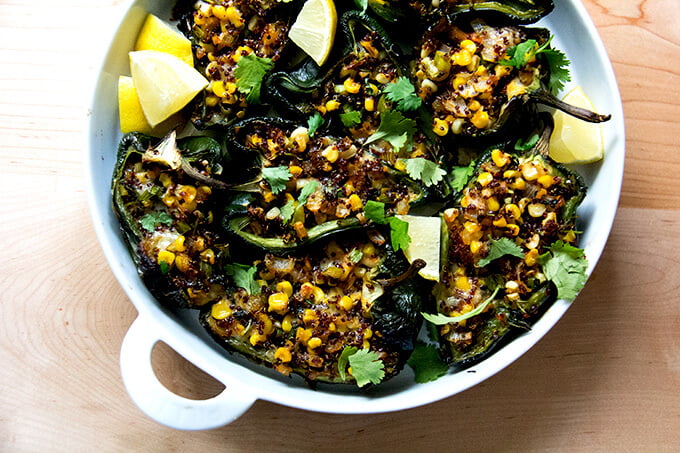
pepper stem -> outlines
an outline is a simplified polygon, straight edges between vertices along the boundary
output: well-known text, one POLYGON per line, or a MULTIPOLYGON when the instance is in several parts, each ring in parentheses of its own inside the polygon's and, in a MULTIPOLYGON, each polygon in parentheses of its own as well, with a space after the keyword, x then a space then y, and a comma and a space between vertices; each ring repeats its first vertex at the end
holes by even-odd
POLYGON ((414 275, 426 266, 426 262, 422 259, 415 259, 410 265, 408 269, 402 274, 392 278, 388 279, 379 279, 375 281, 384 288, 388 288, 399 284, 405 280, 412 278, 414 275))

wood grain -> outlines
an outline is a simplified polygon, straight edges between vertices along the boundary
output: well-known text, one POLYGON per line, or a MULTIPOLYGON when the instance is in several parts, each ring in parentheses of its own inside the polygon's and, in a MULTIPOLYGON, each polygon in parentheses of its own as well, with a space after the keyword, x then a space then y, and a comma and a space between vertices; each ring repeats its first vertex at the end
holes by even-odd
MULTIPOLYGON (((680 168, 677 146, 680 127, 680 4, 675 0, 589 0, 584 2, 599 30, 614 65, 624 103, 627 138, 626 168, 620 205, 611 238, 588 285, 559 324, 534 348, 504 371, 466 392, 430 405, 396 413, 348 416, 313 413, 259 401, 242 417, 227 427, 205 432, 178 432, 159 425, 142 414, 127 397, 119 373, 119 349, 124 334, 137 314, 105 263, 89 219, 84 188, 82 134, 97 62, 127 2, 114 0, 0 1, 0 227, 4 264, 0 279, 0 451, 208 451, 297 451, 301 450, 482 451, 679 451, 680 443, 680 271, 680 195, 674 184, 680 168)), ((180 394, 203 398, 218 392, 221 386, 161 344, 154 353, 155 370, 166 385, 180 394)))

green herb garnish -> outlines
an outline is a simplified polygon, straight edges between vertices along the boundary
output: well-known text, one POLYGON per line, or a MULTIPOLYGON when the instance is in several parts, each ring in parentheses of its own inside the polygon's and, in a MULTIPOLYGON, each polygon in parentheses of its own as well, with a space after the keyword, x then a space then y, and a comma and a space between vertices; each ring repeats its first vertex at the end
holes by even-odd
POLYGON ((260 94, 263 81, 268 72, 273 68, 273 61, 268 58, 262 58, 251 54, 243 56, 238 60, 234 73, 237 88, 241 93, 246 94, 246 101, 257 105, 260 101, 260 94))
POLYGON ((261 289, 260 285, 255 280, 255 275, 258 269, 254 266, 251 266, 234 263, 225 265, 225 273, 231 277, 235 285, 244 289, 250 295, 256 295, 260 293, 261 289))
POLYGON ((338 371, 342 380, 346 379, 348 366, 351 367, 351 374, 356 381, 357 386, 362 387, 369 383, 378 384, 382 381, 385 375, 384 365, 377 352, 366 349, 357 349, 356 347, 350 346, 343 349, 338 361, 338 371))
POLYGON ((153 232, 156 226, 160 225, 164 225, 168 226, 172 225, 173 219, 167 212, 163 211, 159 211, 155 212, 150 212, 146 214, 140 219, 140 223, 143 228, 148 231, 153 232))
POLYGON ((273 194, 278 194, 286 188, 286 182, 289 181, 292 176, 287 166, 279 166, 277 167, 266 167, 262 169, 262 177, 266 180, 269 185, 273 194))
POLYGON ((403 76, 396 79, 395 83, 390 83, 385 86, 383 90, 388 100, 392 101, 397 103, 397 108, 402 111, 410 111, 417 110, 422 104, 422 100, 416 93, 415 88, 408 78, 403 76))
POLYGON ((492 261, 507 255, 514 256, 520 258, 524 258, 524 254, 520 246, 518 246, 515 242, 508 238, 503 237, 497 240, 490 239, 488 255, 477 262, 478 266, 483 267, 487 265, 492 261))

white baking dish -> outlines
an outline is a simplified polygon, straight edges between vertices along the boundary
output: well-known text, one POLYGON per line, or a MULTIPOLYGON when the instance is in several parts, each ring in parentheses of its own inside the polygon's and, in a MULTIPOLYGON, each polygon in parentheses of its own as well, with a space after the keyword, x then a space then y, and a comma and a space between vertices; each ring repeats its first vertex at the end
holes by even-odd
MULTIPOLYGON (((121 370, 125 385, 133 401, 148 415, 159 422, 178 429, 207 429, 227 424, 238 417, 259 399, 308 410, 335 413, 369 413, 395 411, 425 404, 456 394, 490 377, 517 359, 549 331, 571 305, 563 301, 556 302, 534 326, 531 331, 522 335, 485 360, 468 370, 449 374, 436 381, 425 384, 414 384, 411 370, 407 368, 399 376, 364 393, 348 386, 321 385, 313 391, 299 378, 287 378, 273 371, 226 352, 212 341, 199 325, 195 311, 172 311, 161 306, 151 295, 141 281, 121 236, 118 221, 111 207, 110 184, 117 146, 120 138, 117 105, 117 79, 120 74, 129 74, 128 55, 147 12, 167 18, 175 0, 137 0, 130 5, 106 53, 96 86, 88 121, 86 150, 87 190, 95 229, 112 270, 139 313, 124 340, 121 352, 121 370), (151 367, 151 349, 159 341, 163 341, 187 359, 223 383, 227 389, 214 398, 200 401, 187 399, 173 394, 158 381, 151 367)), ((559 0, 553 13, 538 24, 549 27, 556 35, 555 45, 566 53, 572 62, 572 85, 581 85, 601 113, 612 113, 612 120, 604 125, 606 156, 600 163, 576 169, 584 175, 590 192, 579 210, 579 228, 584 231, 580 245, 585 248, 590 264, 588 272, 592 271, 604 247, 615 216, 622 178, 625 147, 624 121, 619 93, 612 68, 596 30, 579 0, 559 0)))

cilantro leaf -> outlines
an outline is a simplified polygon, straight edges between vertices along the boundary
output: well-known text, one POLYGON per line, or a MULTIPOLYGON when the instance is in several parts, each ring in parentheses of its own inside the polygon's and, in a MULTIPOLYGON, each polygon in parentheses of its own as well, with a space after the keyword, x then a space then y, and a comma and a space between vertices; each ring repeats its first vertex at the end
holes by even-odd
POLYGON ((387 84, 383 90, 388 100, 392 101, 397 103, 397 108, 402 111, 408 111, 417 110, 422 104, 421 98, 417 96, 415 88, 408 78, 404 76, 397 78, 395 82, 387 84))
POLYGON ((520 69, 523 67, 536 55, 537 49, 536 50, 537 41, 533 39, 529 39, 515 46, 511 47, 507 50, 508 60, 502 60, 498 61, 499 64, 505 66, 511 66, 520 69))
POLYGON ((413 178, 422 181, 425 185, 427 187, 435 185, 443 179, 447 172, 439 167, 436 163, 421 157, 417 157, 419 158, 405 159, 407 173, 413 178))
POLYGON ((262 175, 269 185, 271 189, 272 193, 277 194, 286 188, 286 183, 292 176, 287 166, 279 166, 277 167, 266 167, 262 169, 262 175))
POLYGON ((488 255, 478 261, 478 266, 483 267, 487 265, 492 261, 507 255, 514 256, 520 258, 524 258, 524 254, 520 246, 518 246, 515 242, 508 238, 503 237, 497 240, 490 239, 490 243, 488 255))
POLYGON ((513 147, 517 151, 526 151, 531 149, 538 143, 539 139, 539 134, 534 134, 525 141, 521 140, 523 139, 518 139, 513 147))
POLYGON ((564 83, 571 80, 570 73, 568 67, 570 62, 564 53, 557 49, 553 49, 549 47, 553 37, 552 35, 549 40, 539 47, 537 47, 537 40, 530 39, 508 49, 507 53, 510 58, 507 60, 500 60, 498 63, 502 65, 511 66, 519 69, 523 67, 535 56, 539 54, 543 54, 549 67, 550 77, 548 83, 548 87, 553 94, 557 93, 564 88, 564 83))
POLYGON ((271 59, 258 57, 255 55, 252 54, 241 57, 238 61, 234 73, 237 88, 241 93, 246 94, 246 101, 250 103, 256 104, 260 102, 260 95, 262 83, 266 74, 273 68, 273 62, 271 59))
POLYGON ((338 370, 341 378, 346 380, 346 373, 348 366, 351 367, 351 374, 356 381, 357 386, 362 387, 369 383, 379 384, 385 376, 384 365, 377 352, 366 349, 359 350, 355 347, 345 347, 342 352, 338 361, 338 370))
POLYGON ((448 181, 452 188, 454 190, 458 192, 462 191, 468 182, 470 178, 474 173, 476 163, 473 161, 467 166, 457 166, 452 168, 450 172, 450 177, 448 181))
POLYGON ((379 202, 372 200, 368 200, 364 207, 364 213, 366 217, 374 222, 379 224, 383 224, 387 223, 385 212, 385 203, 379 202))
POLYGON ((398 111, 392 111, 388 110, 381 113, 380 118, 380 124, 377 130, 372 135, 367 138, 365 144, 369 144, 381 139, 386 141, 392 145, 397 150, 402 149, 412 138, 416 129, 416 123, 414 120, 404 117, 402 113, 398 111))
POLYGON ((424 383, 436 380, 446 374, 448 370, 448 365, 441 360, 436 346, 419 341, 418 340, 412 353, 407 362, 410 367, 413 368, 415 375, 414 379, 416 383, 424 383))
POLYGON ((235 285, 244 289, 250 295, 256 295, 260 293, 261 289, 260 285, 255 280, 255 276, 257 269, 255 266, 251 266, 234 263, 225 265, 225 273, 231 277, 235 285))
POLYGON ((319 184, 317 180, 312 180, 305 185, 301 190, 300 194, 297 201, 299 205, 304 205, 307 201, 310 195, 315 192, 319 184))
POLYGON ((143 228, 148 231, 153 232, 156 226, 160 225, 164 225, 168 226, 172 225, 173 218, 166 212, 164 211, 159 211, 155 212, 150 212, 146 214, 140 219, 140 223, 143 228))
POLYGON ((493 292, 490 297, 485 300, 472 310, 461 315, 453 317, 451 317, 441 314, 432 315, 432 314, 421 312, 422 315, 426 320, 435 325, 443 325, 451 323, 457 323, 481 314, 494 299, 500 288, 498 286, 493 292))
POLYGON ((319 112, 316 112, 315 114, 309 117, 307 121, 308 127, 308 136, 313 137, 317 130, 324 124, 325 120, 319 112))
POLYGON ((543 53, 546 59, 550 69, 550 76, 548 84, 550 91, 555 94, 563 89, 565 83, 571 81, 570 72, 568 68, 570 62, 566 56, 562 51, 555 49, 547 49, 543 51, 543 53))
POLYGON ((557 299, 573 300, 584 286, 587 278, 586 271, 588 266, 588 262, 582 249, 572 246, 561 241, 557 241, 551 245, 549 251, 540 257, 538 262, 542 264, 544 275, 556 285, 558 292, 557 299))
POLYGON ((394 250, 405 250, 409 246, 411 239, 408 233, 409 224, 407 222, 396 217, 390 217, 388 221, 390 228, 391 243, 394 250))
POLYGON ((293 215, 295 211, 296 203, 294 200, 289 200, 285 205, 280 208, 280 215, 284 221, 286 223, 287 223, 291 220, 293 215))
POLYGON ((280 215, 286 224, 292 219, 292 218, 296 210, 304 205, 307 201, 310 195, 315 192, 319 184, 317 180, 315 180, 309 182, 303 187, 297 200, 289 200, 285 205, 280 208, 280 215))
POLYGON ((170 270, 170 264, 165 261, 161 261, 159 264, 160 270, 163 275, 166 275, 170 270))
POLYGON ((351 110, 346 112, 339 114, 339 116, 344 126, 348 128, 351 128, 361 123, 361 113, 358 111, 351 110))
POLYGON ((387 217, 385 214, 385 205, 384 203, 371 200, 368 200, 364 207, 364 214, 366 218, 378 224, 388 224, 390 227, 390 231, 391 243, 394 250, 406 249, 410 243, 411 239, 408 233, 409 223, 396 217, 387 217))

